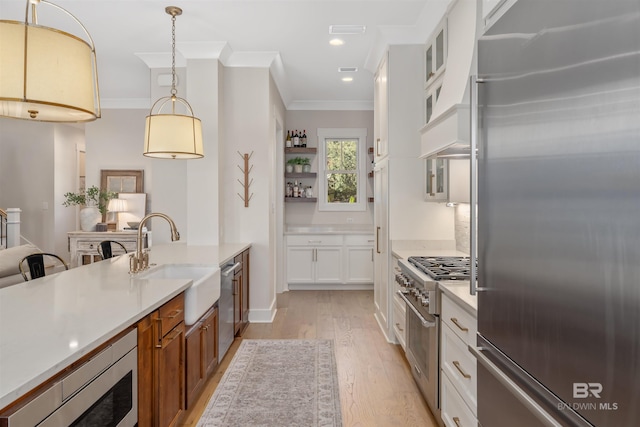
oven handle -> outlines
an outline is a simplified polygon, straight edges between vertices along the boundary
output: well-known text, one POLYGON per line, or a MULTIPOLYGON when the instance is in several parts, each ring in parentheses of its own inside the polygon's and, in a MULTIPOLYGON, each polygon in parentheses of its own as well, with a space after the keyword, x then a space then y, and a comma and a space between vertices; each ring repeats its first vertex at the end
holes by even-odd
POLYGON ((436 322, 432 322, 425 319, 422 315, 413 305, 409 300, 401 291, 397 291, 396 293, 404 300, 407 306, 411 309, 421 322, 423 327, 427 328, 436 326, 436 322))

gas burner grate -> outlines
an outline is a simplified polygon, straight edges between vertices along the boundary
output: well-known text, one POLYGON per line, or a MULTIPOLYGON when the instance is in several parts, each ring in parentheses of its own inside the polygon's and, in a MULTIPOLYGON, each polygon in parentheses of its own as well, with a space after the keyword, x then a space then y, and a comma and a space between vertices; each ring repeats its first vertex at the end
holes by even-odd
POLYGON ((408 258, 409 263, 433 279, 438 280, 469 280, 470 276, 470 259, 467 257, 422 257, 416 256, 408 258))

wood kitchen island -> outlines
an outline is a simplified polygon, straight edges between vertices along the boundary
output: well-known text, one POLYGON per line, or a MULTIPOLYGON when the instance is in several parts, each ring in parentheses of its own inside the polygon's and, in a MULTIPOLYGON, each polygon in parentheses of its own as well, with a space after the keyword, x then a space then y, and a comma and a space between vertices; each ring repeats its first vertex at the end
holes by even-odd
MULTIPOLYGON (((129 260, 127 256, 121 256, 9 287, 0 290, 0 412, 3 412, 15 402, 29 400, 40 386, 83 361, 132 328, 140 321, 179 296, 192 285, 189 279, 148 279, 129 275, 129 260)), ((193 264, 218 266, 220 262, 234 256, 249 248, 249 244, 234 244, 218 246, 191 246, 181 243, 154 246, 150 252, 150 264, 193 264)))

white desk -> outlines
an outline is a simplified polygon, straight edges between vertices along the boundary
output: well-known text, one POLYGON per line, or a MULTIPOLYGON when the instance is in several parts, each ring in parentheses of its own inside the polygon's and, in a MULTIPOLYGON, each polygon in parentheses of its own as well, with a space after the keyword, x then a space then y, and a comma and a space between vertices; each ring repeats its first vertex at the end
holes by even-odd
MULTIPOLYGON (((113 240, 122 243, 125 247, 128 253, 135 252, 136 248, 137 234, 135 229, 130 231, 85 232, 83 231, 74 231, 68 233, 68 245, 70 253, 70 267, 76 267, 80 265, 90 264, 101 259, 98 250, 99 243, 105 240, 113 240)), ((143 232, 144 244, 145 248, 150 246, 151 232, 143 232)), ((113 245, 113 255, 115 256, 124 253, 121 248, 113 245)))

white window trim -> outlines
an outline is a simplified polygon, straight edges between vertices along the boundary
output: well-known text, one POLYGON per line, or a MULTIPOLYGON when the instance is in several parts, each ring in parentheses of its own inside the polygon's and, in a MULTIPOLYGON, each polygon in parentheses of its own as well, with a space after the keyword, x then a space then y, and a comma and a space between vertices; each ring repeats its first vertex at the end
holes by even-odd
POLYGON ((367 175, 366 166, 367 128, 317 128, 318 144, 318 211, 366 211, 367 204, 366 195, 366 181, 367 175), (351 138, 358 139, 358 180, 357 203, 328 203, 326 196, 327 192, 326 179, 326 152, 324 140, 328 138, 345 139, 351 138))

